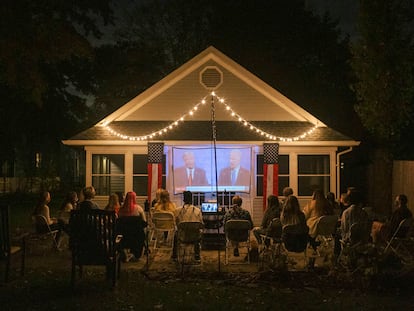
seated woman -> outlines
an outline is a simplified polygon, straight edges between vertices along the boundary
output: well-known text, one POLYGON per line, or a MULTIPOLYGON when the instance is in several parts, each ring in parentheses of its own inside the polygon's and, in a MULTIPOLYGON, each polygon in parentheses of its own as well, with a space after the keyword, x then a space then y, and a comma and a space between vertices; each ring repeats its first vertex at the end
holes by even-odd
MULTIPOLYGON (((262 238, 259 236, 265 234, 268 232, 269 226, 274 218, 279 218, 280 216, 280 206, 278 197, 274 195, 269 195, 267 199, 267 207, 264 214, 261 225, 260 227, 256 227, 253 229, 253 233, 255 237, 259 244, 263 243, 262 242, 262 238)), ((280 233, 282 228, 280 226, 280 233)))
POLYGON ((56 248, 59 250, 61 240, 61 236, 64 225, 63 222, 57 220, 57 218, 50 218, 50 210, 48 206, 51 200, 50 192, 41 192, 38 202, 35 207, 32 216, 39 216, 37 215, 44 216, 46 223, 45 225, 43 222, 38 222, 38 218, 36 218, 36 231, 39 233, 46 233, 50 230, 58 230, 56 237, 56 248), (47 225, 50 226, 48 229, 47 225))
POLYGON ((145 234, 144 229, 146 226, 146 220, 144 211, 142 207, 136 203, 136 192, 128 192, 126 195, 124 204, 119 210, 117 224, 117 233, 123 235, 121 242, 121 248, 124 248, 125 261, 136 261, 141 257, 144 245, 145 234), (126 253, 126 249, 130 249, 133 256, 131 259, 126 253))
POLYGON ((322 216, 329 215, 333 215, 334 213, 333 207, 331 206, 321 190, 315 190, 312 197, 311 201, 306 205, 303 211, 305 215, 307 225, 309 228, 310 244, 316 251, 317 243, 315 240, 317 233, 316 234, 318 220, 322 216))
POLYGON ((296 196, 290 195, 286 200, 280 218, 283 228, 282 238, 284 241, 285 247, 290 251, 301 250, 304 243, 307 245, 308 237, 308 226, 307 226, 304 213, 300 209, 299 201, 296 196), (289 230, 288 237, 285 231, 286 226, 290 226, 291 230, 289 230))
POLYGON ((170 212, 174 214, 174 216, 177 216, 177 208, 175 204, 171 201, 169 192, 167 190, 163 189, 161 189, 159 195, 159 200, 155 203, 154 207, 153 212, 170 212))
POLYGON ((116 216, 118 216, 119 212, 121 206, 119 202, 119 195, 116 193, 114 193, 110 195, 108 199, 108 204, 106 205, 105 210, 111 211, 115 211, 116 216))
POLYGON ((78 197, 77 192, 73 191, 71 191, 66 195, 65 199, 62 204, 58 217, 58 222, 62 222, 64 227, 64 231, 67 233, 69 232, 69 223, 70 215, 71 211, 76 209, 77 207, 78 197))

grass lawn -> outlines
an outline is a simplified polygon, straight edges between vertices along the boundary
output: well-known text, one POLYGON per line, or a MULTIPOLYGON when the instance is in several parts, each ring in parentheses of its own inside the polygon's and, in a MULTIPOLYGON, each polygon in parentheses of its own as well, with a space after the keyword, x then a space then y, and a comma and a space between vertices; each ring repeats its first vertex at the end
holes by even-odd
POLYGON ((86 267, 83 279, 77 282, 76 291, 71 291, 70 278, 71 263, 69 250, 59 252, 50 252, 45 255, 37 254, 29 255, 27 259, 26 275, 21 279, 14 270, 10 283, 0 285, 0 310, 392 310, 396 309, 411 310, 414 302, 412 294, 412 279, 408 278, 397 280, 382 280, 374 286, 327 274, 323 272, 291 272, 221 273, 194 273, 190 271, 182 275, 178 272, 158 271, 134 269, 131 264, 123 264, 121 278, 116 287, 112 289, 109 283, 105 281, 103 267, 86 267))
MULTIPOLYGON (((26 275, 20 278, 14 270, 10 282, 6 284, 2 283, 3 279, 4 265, 0 266, 1 277, 0 282, 0 310, 227 310, 391 310, 413 310, 414 300, 414 282, 413 273, 398 277, 394 274, 383 274, 374 279, 369 279, 362 276, 352 276, 319 270, 312 272, 272 271, 241 273, 227 273, 189 271, 183 275, 176 271, 159 268, 146 271, 134 268, 133 264, 122 264, 121 278, 114 290, 105 280, 103 267, 87 267, 84 272, 84 278, 77 283, 76 291, 72 291, 70 285, 71 260, 70 253, 67 249, 61 252, 49 251, 45 254, 28 254, 26 262, 26 275)), ((33 198, 9 198, 12 214, 13 228, 31 228, 30 216, 34 203, 33 198)), ((59 208, 60 201, 56 200, 55 204, 51 205, 52 213, 59 208)), ((18 267, 19 262, 15 261, 14 268, 18 267)))

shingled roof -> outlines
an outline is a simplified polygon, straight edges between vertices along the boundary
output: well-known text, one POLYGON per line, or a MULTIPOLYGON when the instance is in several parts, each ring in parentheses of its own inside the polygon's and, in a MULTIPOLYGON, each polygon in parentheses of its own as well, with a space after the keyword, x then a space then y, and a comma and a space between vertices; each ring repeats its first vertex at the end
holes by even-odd
MULTIPOLYGON (((211 141, 212 137, 212 122, 204 121, 187 121, 170 131, 158 137, 164 141, 211 141)), ((239 122, 233 121, 215 121, 217 141, 262 141, 266 139, 259 134, 251 130, 239 122)), ((299 136, 314 126, 309 122, 254 121, 250 123, 267 132, 280 137, 292 137, 299 136)), ((110 124, 111 128, 118 133, 128 136, 143 136, 165 127, 172 123, 167 121, 118 121, 110 124)), ((91 140, 104 142, 107 141, 123 141, 124 139, 113 134, 104 127, 100 126, 95 126, 72 137, 71 140, 91 140)), ((341 141, 351 143, 352 139, 328 127, 319 127, 300 141, 334 141, 336 142, 341 141)))

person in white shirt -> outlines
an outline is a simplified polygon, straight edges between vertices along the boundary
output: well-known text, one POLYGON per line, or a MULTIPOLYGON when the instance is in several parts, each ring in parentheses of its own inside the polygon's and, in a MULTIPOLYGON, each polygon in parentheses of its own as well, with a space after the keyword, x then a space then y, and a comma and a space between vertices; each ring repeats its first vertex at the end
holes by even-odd
MULTIPOLYGON (((192 204, 192 193, 189 191, 183 191, 183 197, 184 205, 180 208, 177 209, 176 222, 177 226, 182 222, 199 222, 203 225, 203 220, 201 210, 197 207, 192 204)), ((198 242, 194 244, 195 260, 200 260, 200 243, 198 242)), ((175 234, 172 258, 174 261, 177 257, 177 234, 175 234)))

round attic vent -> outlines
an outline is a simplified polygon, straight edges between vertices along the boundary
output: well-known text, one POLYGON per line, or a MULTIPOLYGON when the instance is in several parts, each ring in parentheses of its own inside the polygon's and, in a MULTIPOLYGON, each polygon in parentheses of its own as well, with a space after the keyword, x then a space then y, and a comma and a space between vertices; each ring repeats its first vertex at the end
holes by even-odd
POLYGON ((200 82, 206 89, 210 90, 214 90, 216 89, 222 84, 223 80, 223 74, 217 67, 213 66, 208 66, 203 69, 200 73, 200 82))

